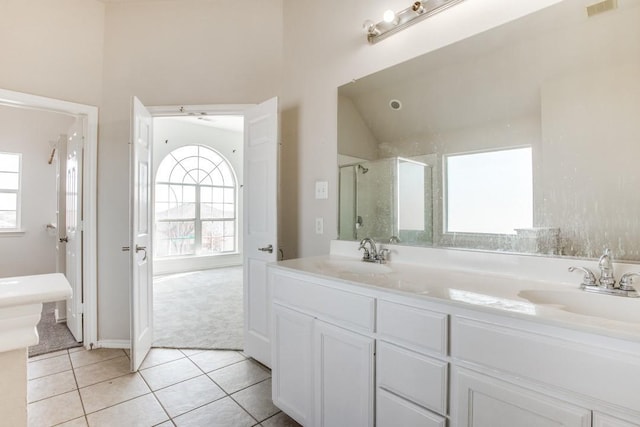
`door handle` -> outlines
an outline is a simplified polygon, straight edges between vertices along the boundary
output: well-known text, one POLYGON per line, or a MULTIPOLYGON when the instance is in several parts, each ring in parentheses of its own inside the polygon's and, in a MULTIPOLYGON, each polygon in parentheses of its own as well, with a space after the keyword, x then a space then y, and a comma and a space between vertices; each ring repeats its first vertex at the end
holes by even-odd
MULTIPOLYGON (((146 246, 140 246, 136 244, 136 248, 135 249, 136 253, 142 251, 144 251, 144 255, 142 261, 146 261, 147 257, 147 255, 146 246)), ((127 252, 130 251, 130 247, 128 246, 122 246, 121 249, 123 252, 127 252)))
POLYGON ((68 236, 64 236, 64 237, 59 238, 59 242, 63 243, 67 243, 68 241, 68 236))
POLYGON ((146 261, 147 259, 147 255, 146 246, 140 246, 136 244, 136 249, 135 247, 136 253, 137 253, 141 251, 144 251, 144 255, 142 261, 146 261))
POLYGON ((259 251, 271 253, 273 252, 273 246, 274 245, 270 244, 266 247, 258 248, 259 251))

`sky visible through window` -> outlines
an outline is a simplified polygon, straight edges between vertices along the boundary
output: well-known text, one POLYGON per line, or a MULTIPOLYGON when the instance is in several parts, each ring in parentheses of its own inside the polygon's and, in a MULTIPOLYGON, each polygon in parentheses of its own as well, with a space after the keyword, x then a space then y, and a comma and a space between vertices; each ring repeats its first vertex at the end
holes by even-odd
POLYGON ((446 187, 447 191, 446 210, 446 232, 509 234, 516 234, 515 228, 532 228, 533 218, 532 151, 530 147, 466 154, 452 155, 446 156, 446 187))

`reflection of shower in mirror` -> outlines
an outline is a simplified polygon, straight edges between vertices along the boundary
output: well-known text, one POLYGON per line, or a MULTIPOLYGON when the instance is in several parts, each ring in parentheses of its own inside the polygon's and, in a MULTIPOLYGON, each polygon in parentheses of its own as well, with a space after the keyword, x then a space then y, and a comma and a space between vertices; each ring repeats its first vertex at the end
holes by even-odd
POLYGON ((432 167, 428 164, 435 161, 427 156, 419 156, 412 159, 396 157, 342 165, 339 169, 339 238, 351 240, 369 237, 379 241, 387 242, 393 237, 407 244, 429 244, 432 240, 432 167))

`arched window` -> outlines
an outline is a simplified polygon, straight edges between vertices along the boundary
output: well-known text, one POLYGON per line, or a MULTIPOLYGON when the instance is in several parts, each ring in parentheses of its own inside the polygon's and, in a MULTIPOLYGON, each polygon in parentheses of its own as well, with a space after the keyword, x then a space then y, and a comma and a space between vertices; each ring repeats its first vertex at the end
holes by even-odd
POLYGON ((231 165, 218 152, 203 146, 191 145, 178 148, 167 155, 160 164, 156 175, 155 194, 155 211, 156 229, 154 251, 156 257, 195 255, 204 255, 235 252, 237 243, 237 224, 236 181, 231 165))

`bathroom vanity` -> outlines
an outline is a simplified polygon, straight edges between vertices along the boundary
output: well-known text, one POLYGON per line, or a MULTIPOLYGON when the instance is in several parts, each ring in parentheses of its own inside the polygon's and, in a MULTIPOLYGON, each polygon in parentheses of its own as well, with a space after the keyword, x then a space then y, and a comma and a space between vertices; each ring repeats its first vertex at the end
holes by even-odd
MULTIPOLYGON (((588 261, 476 252, 391 246, 391 261, 385 264, 365 263, 359 259, 356 242, 332 242, 331 255, 285 261, 269 266, 269 292, 271 296, 271 366, 273 370, 273 401, 278 407, 305 426, 463 426, 486 427, 539 426, 623 427, 640 426, 640 299, 588 294, 578 288, 580 277, 566 271, 573 264, 590 266, 588 261)), ((618 264, 616 274, 633 271, 633 265, 618 264)))
POLYGON ((40 319, 42 310, 42 303, 63 300, 71 296, 72 290, 65 276, 59 273, 38 275, 0 278, 0 364, 2 368, 2 379, 0 383, 0 414, 2 414, 1 425, 20 426, 27 426, 27 347, 37 344, 39 339, 36 326, 40 319))

